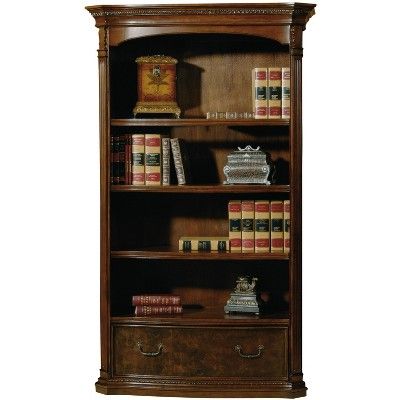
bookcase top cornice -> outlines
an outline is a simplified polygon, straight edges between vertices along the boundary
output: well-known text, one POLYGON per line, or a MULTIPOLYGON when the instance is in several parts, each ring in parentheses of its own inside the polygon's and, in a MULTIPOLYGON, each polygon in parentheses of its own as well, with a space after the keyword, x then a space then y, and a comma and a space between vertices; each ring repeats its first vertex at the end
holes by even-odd
POLYGON ((150 17, 178 17, 193 16, 200 17, 227 16, 240 17, 263 16, 284 16, 287 22, 301 22, 306 23, 314 13, 315 4, 307 3, 256 3, 234 4, 222 4, 184 4, 152 5, 99 5, 87 6, 86 8, 96 20, 106 18, 109 25, 113 25, 113 20, 118 20, 118 18, 137 17, 143 18, 150 17))

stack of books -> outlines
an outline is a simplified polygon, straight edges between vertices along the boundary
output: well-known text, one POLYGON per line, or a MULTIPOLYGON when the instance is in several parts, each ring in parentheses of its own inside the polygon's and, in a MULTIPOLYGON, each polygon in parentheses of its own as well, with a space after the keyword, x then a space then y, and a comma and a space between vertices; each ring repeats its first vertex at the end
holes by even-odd
POLYGON ((188 159, 182 139, 165 137, 159 134, 126 134, 128 135, 115 136, 111 137, 111 183, 116 185, 120 184, 125 185, 169 185, 171 181, 171 172, 170 167, 172 158, 175 168, 178 184, 183 185, 189 183, 189 174, 188 159))
POLYGON ((289 253, 290 249, 290 200, 275 200, 271 201, 265 200, 233 200, 228 203, 230 252, 257 253, 289 253))
POLYGON ((252 77, 253 109, 255 119, 269 119, 290 118, 290 68, 286 67, 271 67, 267 68, 254 68, 252 71, 252 77))
POLYGON ((135 308, 134 315, 137 316, 167 315, 182 314, 182 308, 180 296, 167 294, 162 294, 158 295, 136 295, 132 296, 132 304, 135 308))

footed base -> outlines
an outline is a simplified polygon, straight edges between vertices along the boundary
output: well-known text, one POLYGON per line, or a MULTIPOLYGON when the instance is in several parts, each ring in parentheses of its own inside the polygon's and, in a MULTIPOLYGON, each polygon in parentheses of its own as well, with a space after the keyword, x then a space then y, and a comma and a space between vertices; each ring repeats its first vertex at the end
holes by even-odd
POLYGON ((133 381, 128 381, 126 378, 107 380, 100 378, 96 384, 96 391, 103 394, 110 395, 131 395, 154 396, 189 397, 218 397, 222 398, 226 397, 239 398, 251 397, 280 398, 296 398, 306 396, 307 389, 302 382, 294 387, 289 383, 268 382, 262 381, 258 382, 254 381, 250 384, 246 385, 242 384, 235 384, 234 379, 230 385, 226 380, 220 385, 214 380, 201 380, 197 382, 178 383, 173 383, 167 382, 168 379, 160 379, 158 383, 144 382, 137 383, 133 381))

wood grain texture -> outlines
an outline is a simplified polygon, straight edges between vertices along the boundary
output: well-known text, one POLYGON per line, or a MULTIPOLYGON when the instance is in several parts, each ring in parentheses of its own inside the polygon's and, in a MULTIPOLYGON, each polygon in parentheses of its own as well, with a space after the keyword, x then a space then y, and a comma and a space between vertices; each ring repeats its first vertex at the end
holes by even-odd
POLYGON ((164 377, 174 376, 219 377, 260 377, 273 380, 287 380, 287 330, 283 328, 237 328, 233 329, 216 327, 202 328, 175 328, 119 326, 113 324, 113 351, 114 355, 113 376, 141 376, 156 375, 164 377), (143 354, 139 349, 138 342, 142 344, 143 353, 159 353, 155 356, 143 354), (240 346, 241 354, 236 350, 234 346, 240 346), (245 358, 246 354, 255 358, 245 358))
POLYGON ((87 6, 99 29, 99 61, 101 245, 100 264, 101 360, 100 376, 95 388, 99 393, 174 396, 217 397, 300 397, 306 394, 301 361, 301 256, 302 205, 301 200, 302 124, 301 91, 302 35, 307 22, 314 12, 315 4, 280 3, 276 4, 239 4, 132 6, 87 6), (175 250, 179 236, 221 236, 227 233, 226 204, 231 200, 291 199, 291 253, 283 255, 182 255, 175 250), (155 132, 186 140, 190 153, 194 175, 194 185, 182 188, 172 185, 167 188, 138 188, 110 186, 110 137, 129 133, 153 133, 155 132), (163 118, 132 120, 132 110, 137 100, 136 85, 137 75, 135 57, 150 54, 167 54, 178 59, 177 99, 185 118, 178 120, 163 118), (291 69, 291 121, 205 120, 207 111, 251 111, 251 68, 289 65, 291 69), (237 145, 260 145, 279 164, 279 180, 276 186, 223 186, 223 170, 228 155, 237 145), (259 278, 259 290, 266 307, 260 317, 224 315, 223 307, 239 275, 253 275, 259 278), (163 293, 180 294, 184 305, 184 315, 174 318, 134 318, 130 300, 133 293, 163 293), (140 339, 145 350, 152 353, 160 340, 165 343, 164 363, 135 352, 134 342, 140 339), (238 343, 243 355, 257 355, 258 344, 266 346, 256 358, 241 357, 235 349, 238 343))

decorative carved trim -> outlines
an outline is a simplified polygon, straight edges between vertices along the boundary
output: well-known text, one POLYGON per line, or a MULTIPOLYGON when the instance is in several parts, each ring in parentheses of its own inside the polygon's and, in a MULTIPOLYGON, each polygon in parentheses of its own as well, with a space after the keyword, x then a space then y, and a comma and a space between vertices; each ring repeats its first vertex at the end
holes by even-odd
POLYGON ((288 15, 307 16, 310 12, 310 10, 304 9, 291 9, 269 8, 223 8, 189 9, 164 9, 154 8, 156 9, 148 8, 130 8, 132 9, 118 10, 112 10, 90 11, 93 17, 108 17, 131 16, 153 16, 186 15, 288 15))
POLYGON ((255 385, 253 384, 264 386, 279 386, 288 387, 292 385, 285 381, 277 381, 255 380, 241 381, 237 379, 231 380, 203 380, 199 381, 179 379, 147 378, 136 377, 132 378, 119 377, 115 377, 106 381, 109 383, 117 383, 146 384, 152 384, 165 385, 174 384, 191 386, 196 385, 229 385, 242 386, 255 385))
POLYGON ((100 28, 99 31, 99 44, 98 57, 107 57, 108 55, 108 43, 109 29, 107 25, 104 25, 106 26, 100 28))
POLYGON ((295 50, 296 51, 301 53, 300 55, 302 55, 302 37, 303 26, 301 25, 291 25, 290 28, 290 47, 292 54, 295 50))

